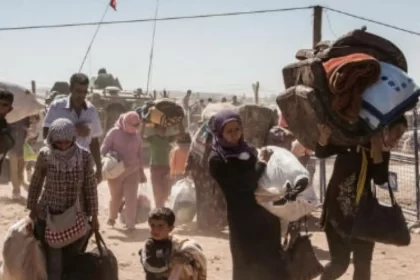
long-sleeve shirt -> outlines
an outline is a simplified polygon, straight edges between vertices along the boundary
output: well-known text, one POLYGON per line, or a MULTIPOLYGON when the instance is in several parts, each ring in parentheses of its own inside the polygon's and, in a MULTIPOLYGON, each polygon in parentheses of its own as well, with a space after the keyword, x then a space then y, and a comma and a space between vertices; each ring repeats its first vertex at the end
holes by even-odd
POLYGON ((92 158, 89 152, 78 147, 82 156, 81 164, 76 166, 74 169, 66 172, 60 171, 53 165, 48 160, 49 147, 45 147, 41 149, 36 162, 35 170, 29 186, 27 205, 28 209, 37 212, 38 218, 45 219, 47 215, 47 208, 54 213, 62 213, 70 207, 74 205, 77 198, 79 198, 81 209, 85 212, 87 216, 96 216, 98 213, 98 205, 97 184, 93 166, 92 158))
POLYGON ((108 132, 103 141, 101 148, 101 154, 105 155, 108 153, 116 153, 118 159, 123 161, 125 166, 133 168, 138 168, 137 170, 143 168, 142 159, 142 142, 140 134, 131 134, 126 132, 119 128, 115 127, 108 132))

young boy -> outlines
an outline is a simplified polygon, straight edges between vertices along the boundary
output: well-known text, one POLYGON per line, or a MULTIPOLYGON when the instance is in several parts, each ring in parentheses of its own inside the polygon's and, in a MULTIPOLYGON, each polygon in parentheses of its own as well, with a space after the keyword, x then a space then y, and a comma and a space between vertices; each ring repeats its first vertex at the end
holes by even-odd
POLYGON ((182 266, 182 275, 197 275, 199 280, 206 279, 206 260, 200 246, 191 240, 187 240, 179 241, 172 237, 170 234, 174 228, 175 218, 174 212, 170 208, 163 207, 161 208, 156 208, 150 212, 148 220, 151 234, 151 238, 146 240, 143 249, 139 251, 140 259, 146 274, 146 280, 167 280, 176 264, 182 266))
POLYGON ((169 273, 169 267, 172 251, 172 242, 170 235, 174 227, 175 220, 175 216, 172 210, 168 208, 156 208, 150 212, 148 220, 150 229, 151 237, 145 241, 144 248, 139 253, 144 270, 146 274, 146 280, 167 280, 169 273))
POLYGON ((12 105, 14 100, 14 94, 4 89, 0 89, 0 173, 1 171, 2 163, 7 153, 14 145, 14 140, 10 132, 10 128, 5 118, 8 113, 13 109, 12 105))

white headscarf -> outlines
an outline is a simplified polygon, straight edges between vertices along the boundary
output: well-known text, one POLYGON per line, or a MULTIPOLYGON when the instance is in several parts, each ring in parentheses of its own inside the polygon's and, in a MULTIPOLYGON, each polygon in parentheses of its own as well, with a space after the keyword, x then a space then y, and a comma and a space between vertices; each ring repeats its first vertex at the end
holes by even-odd
POLYGON ((69 119, 61 118, 54 121, 49 128, 48 135, 46 141, 50 149, 50 155, 49 159, 56 168, 61 171, 70 171, 75 169, 78 164, 81 164, 82 159, 81 155, 80 150, 76 143, 76 129, 73 123, 69 119), (53 144, 56 141, 64 141, 69 141, 73 143, 67 150, 61 150, 54 147, 53 144))

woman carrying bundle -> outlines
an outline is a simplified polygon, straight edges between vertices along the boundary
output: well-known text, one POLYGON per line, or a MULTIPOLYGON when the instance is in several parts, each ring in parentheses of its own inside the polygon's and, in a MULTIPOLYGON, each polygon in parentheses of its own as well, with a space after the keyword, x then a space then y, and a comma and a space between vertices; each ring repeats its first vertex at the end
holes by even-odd
POLYGON ((326 266, 320 280, 330 280, 337 279, 345 273, 350 263, 350 256, 353 252, 354 275, 353 280, 371 280, 371 262, 375 243, 355 238, 351 235, 355 214, 357 209, 356 200, 357 192, 363 160, 363 154, 368 150, 372 153, 374 148, 378 146, 381 151, 382 161, 376 164, 370 155, 366 156, 367 164, 365 170, 364 189, 371 194, 371 181, 378 185, 388 182, 388 173, 390 154, 389 150, 394 147, 407 128, 407 122, 405 118, 401 117, 393 123, 385 130, 375 137, 370 147, 340 147, 328 144, 331 133, 330 129, 324 125, 319 125, 320 137, 314 154, 320 158, 326 158, 332 155, 337 155, 332 175, 327 188, 321 221, 328 243, 331 260, 326 266))
POLYGON ((108 184, 111 198, 109 204, 109 218, 107 224, 111 226, 115 226, 115 221, 124 199, 125 209, 125 218, 127 231, 135 229, 138 198, 137 197, 139 183, 143 183, 147 181, 143 166, 142 157, 142 142, 141 135, 137 132, 140 125, 140 117, 136 112, 132 111, 120 115, 113 128, 110 129, 105 137, 101 147, 101 154, 104 156, 109 153, 114 154, 120 160, 124 161, 125 172, 116 178, 108 180, 108 184))
POLYGON ((219 184, 225 196, 227 204, 227 212, 230 235, 230 243, 233 265, 233 280, 268 280, 289 279, 282 254, 282 247, 280 241, 280 223, 279 218, 274 216, 256 202, 254 193, 258 185, 258 181, 263 173, 271 154, 265 149, 258 158, 256 149, 248 144, 244 139, 241 119, 236 112, 228 110, 222 110, 214 116, 212 130, 214 135, 212 151, 209 157, 209 166, 211 175, 219 184))

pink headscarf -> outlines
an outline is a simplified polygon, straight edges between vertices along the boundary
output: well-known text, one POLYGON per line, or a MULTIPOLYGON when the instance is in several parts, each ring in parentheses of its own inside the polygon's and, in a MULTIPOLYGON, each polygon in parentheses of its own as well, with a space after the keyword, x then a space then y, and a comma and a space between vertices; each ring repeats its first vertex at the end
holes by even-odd
POLYGON ((140 119, 139 115, 135 112, 131 111, 123 114, 121 114, 119 118, 115 124, 115 126, 122 129, 126 132, 131 134, 135 134, 137 132, 138 124, 140 123, 140 119))

